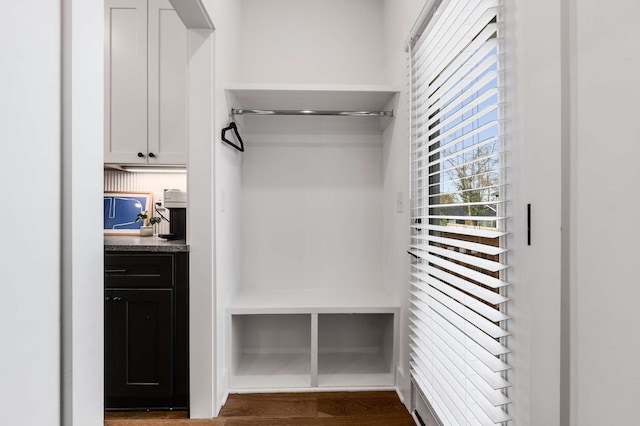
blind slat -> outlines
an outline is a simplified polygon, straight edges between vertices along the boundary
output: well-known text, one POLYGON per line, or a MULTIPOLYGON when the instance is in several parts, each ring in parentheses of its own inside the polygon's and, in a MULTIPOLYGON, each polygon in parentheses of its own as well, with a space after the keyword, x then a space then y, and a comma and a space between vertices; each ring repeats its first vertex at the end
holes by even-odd
MULTIPOLYGON (((480 96, 474 97, 467 103, 453 103, 453 101, 443 103, 447 105, 444 110, 438 108, 440 117, 447 115, 441 120, 437 117, 432 117, 429 119, 435 123, 430 125, 426 131, 427 137, 443 131, 450 132, 454 129, 451 125, 454 121, 459 120, 463 117, 468 116, 474 120, 481 115, 494 109, 498 106, 495 104, 482 108, 483 103, 498 95, 498 88, 491 88, 481 93, 480 96)), ((472 87, 468 90, 461 92, 458 97, 464 100, 477 92, 472 87)))
MULTIPOLYGON (((420 171, 431 167, 438 164, 446 164, 446 162, 470 152, 476 151, 481 152, 481 150, 491 144, 495 144, 498 140, 497 138, 489 138, 478 142, 460 150, 454 151, 449 154, 442 157, 438 156, 435 160, 430 161, 426 164, 416 168, 415 171, 420 171)), ((430 173, 429 176, 432 176, 436 174, 444 174, 451 170, 455 170, 456 168, 494 156, 500 155, 500 153, 492 153, 482 156, 474 156, 472 160, 468 160, 461 163, 454 164, 450 167, 446 167, 436 171, 435 173, 430 173)), ((427 152, 425 156, 417 155, 414 164, 428 159, 429 154, 427 152)))
MULTIPOLYGON (((477 361, 481 362, 488 368, 495 373, 500 373, 509 370, 509 366, 498 358, 494 356, 489 352, 452 325, 439 316, 435 317, 425 317, 429 315, 428 311, 419 313, 417 308, 412 314, 416 317, 421 319, 424 323, 430 325, 429 332, 437 334, 445 341, 450 342, 456 341, 463 345, 470 355, 474 356, 477 361)), ((421 301, 415 303, 412 299, 412 303, 419 309, 421 301)))
MULTIPOLYGON (((441 117, 450 113, 460 103, 454 101, 466 99, 462 96, 478 91, 490 82, 498 77, 497 71, 490 71, 492 67, 496 66, 498 59, 494 56, 488 56, 474 71, 474 73, 468 77, 480 76, 467 90, 462 90, 470 84, 467 80, 459 81, 446 90, 452 93, 449 98, 443 100, 443 102, 446 106, 430 117, 424 114, 420 114, 416 124, 418 128, 423 125, 439 121, 441 117)), ((487 45, 485 49, 488 50, 495 48, 496 42, 487 45)), ((477 52, 477 55, 487 54, 484 50, 477 52)), ((419 102, 421 98, 417 97, 415 102, 419 102)), ((493 88, 490 93, 494 92, 493 88)))
MULTIPOLYGON (((454 351, 443 341, 435 334, 430 337, 422 334, 422 342, 429 341, 434 349, 434 354, 436 359, 445 359, 450 361, 454 369, 452 369, 444 363, 443 367, 448 369, 460 384, 466 388, 468 386, 465 382, 469 381, 469 388, 478 390, 486 400, 495 406, 510 404, 511 402, 500 390, 493 387, 481 376, 473 373, 466 374, 469 366, 465 361, 464 357, 454 351)), ((410 327, 415 336, 421 335, 421 331, 415 327, 410 327)), ((418 346, 420 341, 416 340, 418 346)))
MULTIPOLYGON (((481 76, 473 84, 469 90, 473 90, 477 91, 499 75, 495 71, 491 71, 497 64, 497 56, 493 55, 486 55, 498 45, 494 39, 486 42, 474 55, 480 60, 471 76, 481 76)), ((463 89, 469 85, 469 79, 457 81, 453 79, 443 85, 444 90, 449 93, 449 97, 444 100, 445 103, 451 103, 450 108, 443 109, 430 118, 432 121, 436 121, 451 108, 455 105, 451 102, 459 97, 463 89)), ((428 95, 425 91, 424 93, 418 93, 412 100, 416 106, 421 106, 427 102, 428 95)), ((419 111, 417 117, 421 118, 417 123, 424 124, 429 122, 429 117, 424 114, 425 111, 419 111)))
POLYGON ((507 265, 482 258, 477 256, 461 253, 452 249, 447 249, 427 244, 410 245, 411 248, 439 255, 447 258, 451 260, 455 260, 493 272, 496 272, 507 268, 509 266, 507 265))
POLYGON ((508 234, 506 232, 473 226, 462 225, 448 226, 425 224, 415 224, 410 227, 417 229, 428 231, 433 231, 450 233, 470 236, 490 238, 497 238, 508 234))
POLYGON ((444 219, 466 221, 476 221, 490 222, 504 220, 508 217, 494 216, 474 216, 452 215, 418 215, 413 217, 414 219, 431 220, 437 220, 444 219))
POLYGON ((474 270, 439 257, 419 252, 411 251, 413 255, 427 261, 444 269, 469 278, 492 288, 498 288, 510 285, 510 283, 474 270))
MULTIPOLYGON (((423 283, 411 283, 420 291, 412 292, 413 295, 427 303, 433 300, 437 301, 452 312, 457 315, 463 320, 469 323, 469 325, 477 328, 494 339, 504 337, 510 334, 494 323, 479 315, 476 312, 444 294, 427 285, 423 283), (427 296, 429 300, 421 299, 427 296)), ((461 327, 466 330, 466 324, 461 327)))
POLYGON ((417 301, 415 304, 424 308, 428 307, 457 329, 490 353, 495 356, 506 354, 510 352, 509 349, 485 333, 478 327, 468 322, 434 298, 430 298, 427 302, 420 300, 421 304, 417 301))
MULTIPOLYGON (((412 266, 416 269, 438 278, 466 292, 471 294, 492 305, 498 305, 507 302, 509 299, 503 296, 498 293, 459 277, 439 268, 435 268, 430 266, 425 266, 413 264, 412 266)), ((428 276, 423 279, 428 281, 428 276)))
POLYGON ((441 204, 430 204, 428 208, 438 208, 459 207, 469 207, 473 206, 492 205, 496 205, 504 203, 506 201, 498 200, 496 201, 488 201, 466 202, 451 203, 441 204))
POLYGON ((484 244, 475 243, 464 240, 449 238, 445 238, 433 236, 414 235, 411 238, 426 240, 445 245, 453 246, 490 255, 498 255, 507 251, 507 249, 501 247, 484 244))
POLYGON ((503 378, 500 373, 493 372, 481 362, 462 345, 455 340, 451 339, 445 341, 438 335, 434 333, 429 337, 424 332, 426 325, 417 318, 413 317, 410 320, 411 339, 419 346, 425 344, 439 345, 447 358, 455 355, 464 361, 467 367, 471 369, 483 379, 492 389, 497 390, 508 388, 512 385, 503 378))
POLYGON ((411 275, 421 281, 426 283, 453 298, 477 312, 493 322, 498 322, 508 320, 509 316, 481 301, 453 287, 434 277, 423 274, 417 274, 412 272, 411 275))
MULTIPOLYGON (((460 96, 459 93, 472 93, 471 90, 477 92, 490 81, 494 79, 498 75, 491 75, 490 70, 494 69, 498 58, 497 55, 489 55, 495 51, 498 45, 495 39, 482 38, 475 41, 473 47, 476 48, 467 59, 467 62, 462 64, 459 68, 455 70, 448 80, 439 82, 432 82, 429 86, 434 93, 427 92, 416 97, 416 105, 421 106, 423 102, 426 110, 432 112, 440 110, 460 96), (490 74, 492 78, 486 79, 490 74)), ((489 26, 490 31, 485 34, 490 35, 495 32, 495 26, 489 26)))
POLYGON ((440 358, 434 357, 433 362, 433 366, 428 370, 440 385, 442 389, 448 389, 458 398, 454 398, 461 403, 464 410, 465 419, 471 424, 493 424, 510 420, 510 417, 501 409, 492 404, 479 390, 471 386, 460 383, 451 369, 444 365, 440 358), (469 416, 473 416, 470 420, 469 416))

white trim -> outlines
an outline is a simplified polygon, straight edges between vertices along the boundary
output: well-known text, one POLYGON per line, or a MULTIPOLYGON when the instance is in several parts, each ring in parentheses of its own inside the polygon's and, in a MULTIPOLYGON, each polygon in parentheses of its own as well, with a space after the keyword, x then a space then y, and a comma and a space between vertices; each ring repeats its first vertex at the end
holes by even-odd
POLYGON ((443 0, 427 0, 410 31, 408 36, 405 42, 404 49, 405 52, 409 52, 412 45, 414 41, 420 34, 424 28, 428 23, 431 17, 437 8, 437 7, 443 0))
POLYGON ((235 388, 230 390, 230 393, 239 394, 266 393, 308 393, 331 392, 350 392, 381 391, 393 391, 400 392, 396 386, 365 386, 361 387, 351 386, 346 386, 344 387, 297 387, 285 388, 281 387, 273 388, 235 388))
POLYGON ((215 28, 205 6, 203 5, 202 0, 168 0, 171 4, 184 24, 187 29, 193 29, 213 31, 215 28))
POLYGON ((214 136, 211 121, 214 111, 213 95, 215 86, 213 61, 214 43, 211 31, 191 29, 189 33, 189 136, 187 174, 188 201, 187 218, 187 240, 190 246, 189 273, 189 335, 190 349, 189 353, 190 371, 190 418, 213 418, 217 412, 216 401, 216 330, 214 326, 216 309, 215 278, 215 197, 214 136))

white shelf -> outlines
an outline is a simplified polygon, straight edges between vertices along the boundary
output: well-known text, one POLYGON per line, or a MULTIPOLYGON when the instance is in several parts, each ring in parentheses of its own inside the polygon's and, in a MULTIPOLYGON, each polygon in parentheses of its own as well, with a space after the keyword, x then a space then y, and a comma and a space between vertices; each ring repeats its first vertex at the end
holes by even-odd
POLYGON ((235 296, 228 307, 229 314, 248 314, 319 313, 394 313, 400 310, 400 304, 386 291, 379 289, 356 288, 354 289, 335 290, 305 289, 300 290, 282 289, 275 290, 267 289, 242 289, 235 296))
POLYGON ((324 388, 339 388, 337 387, 360 388, 389 387, 395 386, 395 377, 391 374, 338 374, 328 375, 319 375, 318 382, 318 386, 324 388), (353 386, 355 382, 358 386, 353 386))
POLYGON ((372 85, 273 85, 245 84, 231 86, 226 89, 228 93, 232 95, 231 104, 232 108, 282 110, 328 110, 351 111, 381 111, 395 108, 394 99, 399 92, 399 87, 383 85, 378 86, 372 85))
POLYGON ((310 353, 304 354, 244 354, 239 357, 235 366, 236 374, 231 376, 231 382, 230 384, 232 388, 270 388, 309 387, 311 383, 310 366, 310 353))
POLYGON ((320 353, 318 361, 318 387, 353 387, 355 383, 359 387, 393 386, 395 383, 395 378, 388 360, 381 353, 320 353))
POLYGON ((380 353, 358 352, 347 353, 343 352, 339 353, 319 353, 319 361, 318 373, 320 377, 327 376, 327 377, 340 375, 344 376, 363 375, 383 375, 390 374, 390 366, 388 361, 380 353))

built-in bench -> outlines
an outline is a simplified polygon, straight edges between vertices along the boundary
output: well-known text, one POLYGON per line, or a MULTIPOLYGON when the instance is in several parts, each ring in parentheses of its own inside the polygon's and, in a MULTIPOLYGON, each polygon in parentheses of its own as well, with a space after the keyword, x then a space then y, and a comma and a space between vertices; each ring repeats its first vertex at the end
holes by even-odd
POLYGON ((237 294, 227 309, 230 341, 228 341, 230 366, 229 384, 231 390, 298 388, 362 388, 395 386, 395 371, 397 362, 396 345, 400 306, 391 295, 381 290, 355 289, 342 291, 330 290, 253 290, 245 289, 237 294))

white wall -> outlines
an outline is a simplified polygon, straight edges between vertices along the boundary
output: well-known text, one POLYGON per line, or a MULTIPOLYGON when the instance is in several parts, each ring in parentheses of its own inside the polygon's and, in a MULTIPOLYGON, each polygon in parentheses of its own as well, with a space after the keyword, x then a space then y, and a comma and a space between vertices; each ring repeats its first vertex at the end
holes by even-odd
POLYGON ((60 82, 61 27, 59 2, 42 0, 35 2, 13 2, 4 6, 0 19, 0 49, 2 56, 0 67, 0 92, 3 100, 0 104, 0 143, 3 152, 0 158, 0 178, 4 191, 5 206, 11 204, 17 207, 0 209, 0 219, 4 226, 0 259, 2 272, 1 285, 4 294, 0 301, 0 339, 2 343, 0 354, 0 407, 4 423, 27 425, 58 424, 60 417, 60 227, 48 224, 59 224, 61 219, 60 115, 61 111, 60 82))
POLYGON ((640 370, 637 365, 640 348, 640 311, 636 305, 640 295, 639 279, 635 267, 638 261, 637 246, 640 236, 636 218, 640 205, 638 195, 640 144, 637 101, 640 96, 640 29, 637 24, 640 13, 640 4, 632 0, 624 0, 605 5, 593 0, 575 0, 572 4, 572 84, 571 192, 572 306, 572 425, 629 425, 638 423, 637 397, 640 386, 640 370))
POLYGON ((377 289, 381 288, 382 238, 382 148, 378 119, 335 117, 245 117, 244 139, 248 146, 243 156, 242 179, 242 229, 243 255, 242 284, 245 288, 268 289, 323 289, 368 288, 377 289))
POLYGON ((237 81, 254 83, 383 84, 382 30, 382 0, 242 0, 241 40, 237 81))

